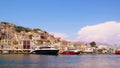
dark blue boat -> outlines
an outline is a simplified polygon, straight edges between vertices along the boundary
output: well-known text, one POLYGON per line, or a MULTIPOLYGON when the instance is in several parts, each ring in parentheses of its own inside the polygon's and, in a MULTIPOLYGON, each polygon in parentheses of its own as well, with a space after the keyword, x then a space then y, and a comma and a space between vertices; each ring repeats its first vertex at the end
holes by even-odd
POLYGON ((37 47, 34 51, 33 49, 32 53, 37 54, 50 55, 58 55, 59 50, 52 46, 44 46, 40 47, 37 47))

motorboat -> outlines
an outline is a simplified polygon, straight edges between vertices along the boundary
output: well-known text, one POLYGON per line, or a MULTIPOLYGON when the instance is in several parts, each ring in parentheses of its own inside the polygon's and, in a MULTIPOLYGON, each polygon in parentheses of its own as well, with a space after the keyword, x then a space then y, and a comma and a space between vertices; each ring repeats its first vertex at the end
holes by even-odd
POLYGON ((60 54, 65 55, 76 55, 80 54, 81 51, 76 49, 69 49, 67 50, 66 50, 60 53, 60 54))
POLYGON ((115 54, 120 54, 120 49, 116 49, 118 50, 115 50, 115 54))
POLYGON ((33 50, 32 49, 31 53, 37 54, 50 55, 58 55, 59 50, 57 49, 53 46, 38 46, 33 50))

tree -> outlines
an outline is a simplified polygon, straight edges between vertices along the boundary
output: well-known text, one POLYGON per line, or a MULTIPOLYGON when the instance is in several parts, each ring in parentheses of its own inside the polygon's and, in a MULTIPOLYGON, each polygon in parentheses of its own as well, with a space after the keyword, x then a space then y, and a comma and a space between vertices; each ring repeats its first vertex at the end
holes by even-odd
POLYGON ((25 31, 25 32, 29 32, 32 31, 28 28, 27 28, 20 26, 14 26, 17 33, 18 32, 25 31))
POLYGON ((97 47, 95 42, 93 41, 94 42, 90 42, 91 47, 97 47))
POLYGON ((32 39, 33 35, 31 35, 33 34, 29 35, 29 39, 32 39))
POLYGON ((33 30, 34 32, 43 31, 41 29, 36 28, 33 30))
POLYGON ((8 24, 8 22, 0 22, 0 23, 4 24, 8 24))

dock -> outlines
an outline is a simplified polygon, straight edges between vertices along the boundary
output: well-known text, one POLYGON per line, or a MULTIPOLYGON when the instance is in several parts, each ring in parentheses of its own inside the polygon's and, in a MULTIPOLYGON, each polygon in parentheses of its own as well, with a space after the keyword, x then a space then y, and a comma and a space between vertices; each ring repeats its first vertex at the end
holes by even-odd
POLYGON ((32 49, 13 49, 15 50, 9 49, 0 49, 0 54, 30 54, 31 50, 32 49))

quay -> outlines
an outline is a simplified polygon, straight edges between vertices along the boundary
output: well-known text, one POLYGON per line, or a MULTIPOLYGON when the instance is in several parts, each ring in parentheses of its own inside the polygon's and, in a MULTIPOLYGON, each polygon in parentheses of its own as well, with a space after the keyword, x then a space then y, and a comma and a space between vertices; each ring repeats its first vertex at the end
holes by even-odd
POLYGON ((9 49, 0 49, 0 54, 30 54, 31 50, 29 49, 13 49, 15 50, 9 49))

